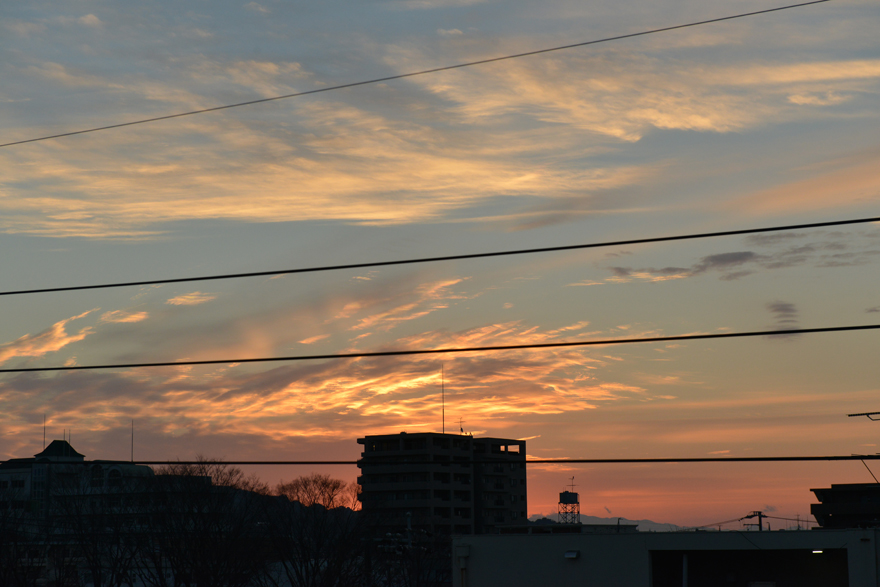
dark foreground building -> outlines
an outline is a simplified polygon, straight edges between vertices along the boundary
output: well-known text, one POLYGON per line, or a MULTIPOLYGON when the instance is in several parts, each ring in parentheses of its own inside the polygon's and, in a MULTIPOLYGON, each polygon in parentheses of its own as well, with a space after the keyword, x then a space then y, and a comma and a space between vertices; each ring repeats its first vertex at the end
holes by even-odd
POLYGON ((251 579, 268 567, 273 546, 282 545, 284 537, 266 522, 280 519, 292 510, 279 500, 229 486, 213 486, 211 476, 178 468, 180 473, 156 475, 151 468, 122 461, 88 461, 66 441, 56 440, 32 458, 16 458, 0 463, 0 587, 67 587, 180 585, 252 585, 251 579), (275 534, 275 542, 269 542, 269 534, 275 534))
POLYGON ((361 500, 364 514, 391 532, 408 528, 438 534, 485 534, 497 532, 500 527, 527 523, 526 441, 497 438, 478 438, 468 435, 405 432, 400 434, 368 436, 357 441, 365 447, 358 465, 362 472, 357 481, 362 487, 361 500))
POLYGON ((529 535, 459 536, 453 538, 453 583, 455 587, 493 587, 499 585, 552 585, 556 587, 578 587, 589 585, 613 587, 877 587, 880 583, 878 547, 880 530, 849 529, 845 530, 737 532, 733 531, 588 533, 529 535))
POLYGON ((0 512, 25 513, 42 519, 57 514, 60 507, 70 501, 73 496, 86 494, 110 496, 130 491, 134 480, 142 481, 155 476, 150 467, 119 461, 96 460, 88 461, 65 440, 53 440, 43 451, 30 458, 16 458, 0 463, 0 512))
POLYGON ((821 527, 810 530, 736 531, 638 532, 631 526, 621 533, 613 526, 591 527, 568 524, 528 527, 528 534, 507 532, 497 536, 461 536, 453 538, 453 578, 455 587, 476 587, 506 584, 550 584, 561 587, 582 585, 664 587, 715 587, 725 585, 744 587, 880 587, 880 484, 845 484, 812 490, 821 503, 812 505, 812 513, 821 527))
POLYGON ((880 528, 880 484, 873 483, 869 484, 834 484, 829 488, 811 489, 821 503, 811 505, 811 513, 822 528, 880 528))

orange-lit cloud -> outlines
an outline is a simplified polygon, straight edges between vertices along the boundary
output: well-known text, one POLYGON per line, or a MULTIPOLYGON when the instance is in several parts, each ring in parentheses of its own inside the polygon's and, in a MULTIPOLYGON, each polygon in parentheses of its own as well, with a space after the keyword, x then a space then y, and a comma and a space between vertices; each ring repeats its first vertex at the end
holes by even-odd
POLYGON ((22 191, 0 201, 0 208, 8 211, 0 225, 3 230, 55 236, 119 237, 128 234, 139 239, 155 234, 148 226, 155 223, 196 218, 227 218, 250 222, 332 220, 370 224, 391 224, 445 220, 447 213, 498 195, 548 197, 612 189, 638 181, 654 172, 636 167, 559 169, 517 160, 517 155, 559 149, 558 141, 546 130, 543 137, 514 137, 507 131, 497 136, 452 138, 450 145, 436 145, 434 129, 384 117, 339 103, 300 104, 308 143, 293 145, 232 120, 218 123, 202 118, 173 131, 177 135, 166 152, 146 151, 142 139, 118 138, 130 160, 119 162, 120 149, 99 143, 85 155, 67 151, 40 152, 40 167, 14 165, 30 159, 26 151, 0 155, 10 164, 3 177, 6 183, 53 184, 39 195, 22 191), (408 193, 407 206, 387 206, 388 193, 408 193), (168 157, 189 162, 186 166, 168 162, 168 157), (204 147, 203 138, 210 137, 210 149, 204 147), (198 150, 190 144, 199 141, 198 150))
POLYGON ((59 321, 47 330, 35 335, 27 334, 13 341, 0 346, 0 364, 16 357, 39 357, 51 352, 60 350, 68 345, 82 340, 94 332, 93 327, 84 327, 74 334, 69 334, 66 330, 66 325, 70 322, 84 317, 96 310, 89 310, 73 317, 59 321))
POLYGON ((169 299, 164 303, 172 305, 199 305, 214 300, 217 296, 214 294, 195 291, 187 294, 183 294, 169 299))
POLYGON ((149 313, 145 311, 131 312, 120 310, 106 312, 100 316, 101 322, 118 323, 128 323, 139 322, 145 320, 149 317, 149 313))
MULTIPOLYGON (((597 55, 585 54, 556 55, 537 61, 520 60, 487 70, 446 73, 417 80, 431 90, 456 101, 460 115, 479 123, 515 113, 558 124, 570 125, 626 141, 638 141, 652 128, 725 132, 751 127, 781 116, 798 116, 784 109, 793 105, 833 105, 849 99, 841 92, 862 90, 864 81, 880 79, 880 60, 767 64, 756 63, 732 67, 702 66, 691 61, 686 64, 618 49, 597 55), (789 104, 779 103, 777 93, 793 90, 789 104), (732 89, 738 86, 750 86, 749 99, 732 89), (461 77, 469 78, 480 83, 461 83, 461 77), (573 77, 572 70, 586 73, 573 77)), ((392 60, 403 70, 422 57, 417 49, 399 48, 392 60)))
MULTIPOLYGON (((353 326, 351 330, 375 329, 381 331, 389 331, 402 322, 413 320, 426 316, 434 312, 449 307, 444 300, 465 299, 464 295, 451 292, 450 288, 461 283, 463 279, 457 278, 438 282, 423 284, 417 287, 415 293, 415 301, 401 304, 386 310, 363 317, 353 326)), ((360 305, 346 305, 347 309, 360 309, 360 305)), ((338 317, 344 316, 344 310, 338 317)))
MULTIPOLYGON (((250 374, 240 369, 166 368, 148 371, 84 375, 69 381, 80 381, 78 393, 57 406, 73 418, 110 418, 105 390, 117 387, 128 390, 129 400, 114 404, 114 410, 148 409, 150 418, 173 428, 193 426, 193 431, 221 428, 231 433, 268 438, 301 437, 335 437, 339 419, 344 418, 349 435, 388 427, 432 426, 440 410, 440 372, 438 357, 418 356, 369 360, 341 360, 309 365, 290 365, 250 374)), ((548 415, 595 409, 598 404, 640 397, 649 391, 626 383, 600 380, 586 365, 601 369, 605 362, 588 352, 568 350, 535 354, 522 352, 478 353, 446 358, 446 409, 449 416, 463 415, 469 431, 509 416, 548 415)), ((550 340, 575 328, 560 328, 555 333, 511 323, 454 332, 423 333, 399 342, 402 347, 433 342, 457 346, 482 342, 550 340)), ((2 383, 6 400, 15 398, 16 381, 2 383)), ((38 385, 52 387, 49 378, 38 385)))

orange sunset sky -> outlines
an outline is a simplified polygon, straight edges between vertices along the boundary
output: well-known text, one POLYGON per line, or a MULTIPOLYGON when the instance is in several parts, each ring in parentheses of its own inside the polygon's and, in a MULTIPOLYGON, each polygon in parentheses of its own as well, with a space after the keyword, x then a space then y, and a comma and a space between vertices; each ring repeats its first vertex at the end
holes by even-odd
MULTIPOLYGON (((465 68, 157 122, 0 148, 0 291, 246 272, 527 248, 880 216, 880 13, 872 0, 834 0, 799 8, 465 68)), ((880 367, 877 331, 594 347, 276 363, 0 374, 0 458, 31 456, 41 450, 44 415, 50 440, 71 430, 73 447, 91 459, 129 459, 131 420, 135 422, 135 459, 355 460, 363 434, 441 431, 441 367, 446 391, 446 430, 528 440, 528 456, 543 459, 877 454, 880 424, 846 414, 880 410, 880 367)), ((837 228, 309 274, 1 297, 0 368, 220 359, 880 324, 880 226, 863 224, 837 228)), ((0 7, 0 144, 252 100, 783 6, 763 0, 577 0, 417 0, 52 2, 39 0, 0 7)), ((861 462, 850 463, 535 465, 529 468, 529 514, 555 513, 558 493, 574 475, 584 514, 694 525, 736 518, 758 508, 782 518, 808 515, 812 487, 873 480, 861 462)), ((270 484, 316 470, 354 481, 356 467, 254 467, 270 484)))

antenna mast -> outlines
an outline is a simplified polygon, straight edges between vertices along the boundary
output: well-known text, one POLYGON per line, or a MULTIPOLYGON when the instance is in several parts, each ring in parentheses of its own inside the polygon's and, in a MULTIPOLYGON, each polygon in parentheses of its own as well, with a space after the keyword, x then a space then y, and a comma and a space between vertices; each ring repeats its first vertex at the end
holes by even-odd
POLYGON ((444 366, 441 362, 441 389, 442 423, 442 433, 446 434, 445 433, 445 391, 444 370, 444 366))

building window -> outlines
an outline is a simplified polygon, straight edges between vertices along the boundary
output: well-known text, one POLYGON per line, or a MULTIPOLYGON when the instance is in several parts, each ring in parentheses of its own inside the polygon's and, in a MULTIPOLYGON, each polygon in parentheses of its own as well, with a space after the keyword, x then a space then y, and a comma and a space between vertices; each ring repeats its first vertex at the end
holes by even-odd
POLYGON ((103 486, 103 471, 101 465, 94 465, 91 469, 91 477, 90 486, 94 488, 98 488, 103 486))
POLYGON ((111 470, 108 476, 108 485, 111 487, 120 487, 122 480, 122 473, 118 470, 111 470))

